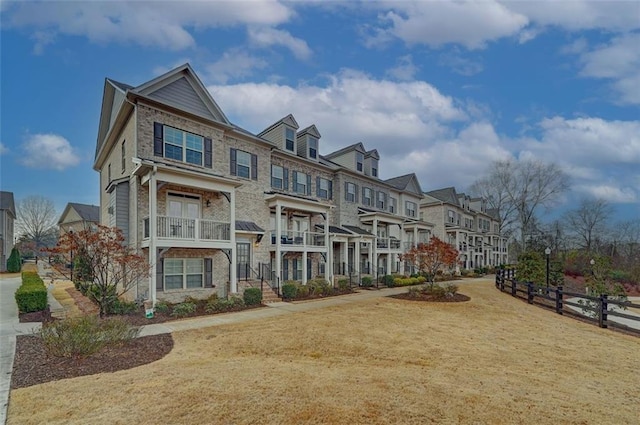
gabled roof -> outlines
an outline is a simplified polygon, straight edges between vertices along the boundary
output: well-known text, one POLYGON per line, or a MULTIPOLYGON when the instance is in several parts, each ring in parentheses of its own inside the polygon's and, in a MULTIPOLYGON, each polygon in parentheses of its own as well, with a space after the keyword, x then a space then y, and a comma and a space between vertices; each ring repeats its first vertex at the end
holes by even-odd
POLYGON ((274 128, 281 124, 284 124, 297 130, 299 126, 292 114, 288 114, 288 115, 277 121, 269 126, 264 130, 258 134, 259 137, 265 134, 274 128))
POLYGON ((298 137, 302 136, 307 133, 317 138, 320 138, 321 136, 316 126, 312 124, 313 125, 309 126, 302 130, 298 133, 298 137))
POLYGON ((84 222, 93 222, 98 223, 100 220, 100 210, 99 206, 76 203, 68 203, 60 217, 57 224, 62 224, 64 219, 72 208, 84 222))
POLYGON ((126 92, 132 88, 132 86, 117 82, 109 78, 105 78, 100 116, 98 133, 95 154, 96 159, 107 135, 112 127, 125 99, 126 92))
POLYGON ((0 210, 5 210, 10 212, 14 219, 17 217, 15 207, 14 196, 12 192, 4 191, 0 191, 0 210))
POLYGON ((378 160, 380 159, 377 149, 374 149, 365 153, 365 158, 371 157, 378 160))
POLYGON ((366 153, 366 150, 361 142, 360 142, 353 144, 339 150, 323 156, 326 157, 324 158, 331 159, 340 156, 346 153, 354 150, 360 152, 364 154, 366 153))
POLYGON ((399 190, 408 192, 413 193, 417 195, 422 196, 423 193, 416 175, 415 173, 411 173, 405 175, 392 178, 385 180, 386 183, 394 187, 399 190))
POLYGON ((456 191, 454 187, 445 188, 426 192, 426 194, 430 196, 440 200, 447 203, 458 206, 460 205, 456 191))
POLYGON ((217 121, 226 125, 231 125, 226 116, 197 76, 189 64, 185 64, 174 69, 158 77, 130 90, 131 92, 163 103, 211 120, 217 121))

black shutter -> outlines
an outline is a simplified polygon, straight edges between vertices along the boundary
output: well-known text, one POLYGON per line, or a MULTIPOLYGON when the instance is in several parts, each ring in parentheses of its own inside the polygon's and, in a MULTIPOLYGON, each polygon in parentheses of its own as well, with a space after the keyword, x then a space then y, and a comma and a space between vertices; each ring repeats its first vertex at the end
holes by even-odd
POLYGON ((205 270, 204 279, 204 287, 207 288, 212 288, 213 286, 212 271, 212 259, 210 258, 205 258, 204 261, 204 272, 205 270))
POLYGON ((333 181, 329 180, 328 185, 328 199, 332 199, 332 182, 333 181))
POLYGON ((312 265, 311 258, 307 258, 307 279, 311 279, 312 273, 312 265))
POLYGON ((160 123, 154 122, 154 155, 159 156, 163 156, 163 125, 160 123))
POLYGON ((297 192, 298 190, 297 175, 297 171, 292 171, 292 188, 294 192, 297 192))
POLYGON ((237 168, 236 157, 236 149, 232 148, 230 148, 230 174, 234 176, 237 175, 236 168, 237 168))
POLYGON ((354 202, 359 202, 356 200, 360 199, 358 197, 358 185, 355 185, 355 193, 354 202))
POLYGON ((365 204, 365 189, 363 186, 362 194, 362 198, 361 202, 364 206, 365 204))
POLYGON ((163 258, 159 258, 156 263, 156 291, 161 292, 163 291, 163 266, 164 260, 163 258))
POLYGON ((287 259, 283 259, 282 262, 282 269, 283 281, 287 281, 289 276, 288 273, 288 261, 287 259))
POLYGON ((344 187, 345 187, 344 192, 345 190, 345 200, 348 200, 348 184, 349 183, 345 182, 344 187))
POLYGON ((289 188, 289 175, 288 170, 287 168, 283 168, 283 188, 284 190, 288 190, 289 188))
POLYGON ((212 168, 212 140, 209 138, 204 138, 204 166, 208 168, 212 168))
POLYGON ((298 274, 298 270, 297 263, 298 263, 297 259, 294 259, 292 260, 293 264, 293 278, 294 280, 298 280, 302 278, 298 274))
POLYGON ((258 175, 257 164, 257 155, 253 154, 251 154, 251 179, 253 180, 257 180, 258 175))
POLYGON ((320 177, 316 177, 316 196, 318 197, 322 196, 320 194, 320 177))
POLYGON ((312 182, 311 176, 310 174, 307 174, 307 195, 311 195, 311 180, 312 182))

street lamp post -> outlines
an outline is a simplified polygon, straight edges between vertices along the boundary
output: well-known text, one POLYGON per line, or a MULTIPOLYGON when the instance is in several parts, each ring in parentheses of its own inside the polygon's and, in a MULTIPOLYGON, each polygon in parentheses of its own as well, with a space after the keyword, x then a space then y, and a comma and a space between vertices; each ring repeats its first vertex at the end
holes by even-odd
POLYGON ((71 235, 71 240, 70 259, 70 275, 71 281, 73 284, 73 275, 74 263, 73 252, 73 248, 75 241, 73 237, 73 228, 70 228, 69 232, 71 235))
POLYGON ((547 295, 549 292, 549 287, 550 269, 550 264, 549 260, 550 260, 551 249, 552 248, 548 247, 545 249, 546 259, 546 279, 547 295))

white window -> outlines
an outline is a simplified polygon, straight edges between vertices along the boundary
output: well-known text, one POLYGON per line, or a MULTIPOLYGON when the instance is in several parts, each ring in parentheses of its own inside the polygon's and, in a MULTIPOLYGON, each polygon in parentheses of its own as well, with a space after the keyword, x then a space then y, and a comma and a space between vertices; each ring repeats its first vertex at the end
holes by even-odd
POLYGON ((164 126, 163 136, 164 140, 164 157, 197 165, 203 165, 203 151, 204 141, 203 137, 167 126, 164 126))
POLYGON ((345 199, 351 202, 355 202, 356 198, 356 187, 354 183, 346 183, 346 195, 345 199))
POLYGON ((325 199, 331 199, 331 182, 327 179, 321 178, 317 181, 319 182, 318 192, 317 190, 318 197, 325 199))
POLYGON ((410 201, 406 201, 405 204, 405 215, 408 217, 415 217, 416 215, 416 203, 410 201))
POLYGON ((164 290, 194 288, 202 288, 204 280, 204 264, 202 259, 188 259, 166 258, 164 261, 164 290))
POLYGON ((378 209, 385 210, 386 208, 386 194, 383 192, 379 191, 377 194, 377 202, 376 206, 378 209))
POLYGON ((454 223, 455 221, 455 212, 452 210, 448 210, 448 222, 450 223, 454 223))
POLYGON ((273 188, 282 189, 284 188, 284 171, 283 167, 274 165, 272 165, 271 170, 272 172, 271 185, 273 188))
POLYGON ((310 136, 308 138, 308 142, 309 158, 317 159, 318 143, 318 139, 310 136))
POLYGON ((364 154, 360 152, 356 152, 356 169, 361 172, 363 171, 364 155, 364 154))
POLYGON ((307 186, 308 180, 307 174, 301 172, 297 172, 296 177, 294 181, 294 190, 296 193, 303 194, 307 194, 308 190, 307 186))
POLYGON ((285 149, 289 151, 294 152, 295 150, 295 134, 294 130, 290 128, 286 128, 286 136, 285 149))
POLYGON ((390 199, 390 206, 389 211, 392 213, 397 213, 397 199, 392 197, 390 199))
POLYGON ((371 174, 373 177, 377 177, 378 175, 378 160, 374 159, 372 159, 371 162, 371 174))
POLYGON ((363 199, 362 200, 363 205, 367 206, 371 206, 372 204, 372 190, 369 188, 363 188, 362 195, 363 199))
POLYGON ((236 172, 237 176, 246 178, 250 178, 251 174, 251 154, 243 151, 237 150, 237 165, 236 172))

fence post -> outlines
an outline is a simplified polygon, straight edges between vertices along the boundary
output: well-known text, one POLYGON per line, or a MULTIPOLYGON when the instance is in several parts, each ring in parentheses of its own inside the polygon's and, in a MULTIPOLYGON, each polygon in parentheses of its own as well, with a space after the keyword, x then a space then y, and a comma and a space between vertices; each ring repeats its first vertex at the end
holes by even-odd
POLYGON ((514 279, 512 279, 511 282, 511 295, 515 297, 517 294, 517 281, 514 279))
POLYGON ((556 300, 555 298, 556 309, 556 313, 562 315, 563 315, 563 285, 562 287, 561 285, 556 287, 555 294, 556 300))
POLYGON ((607 299, 608 298, 607 294, 602 294, 600 297, 600 307, 599 322, 599 326, 602 328, 608 328, 607 321, 608 304, 607 299))
POLYGON ((529 304, 533 304, 534 296, 533 282, 527 282, 527 300, 529 304))
POLYGON ((505 278, 504 273, 503 273, 500 280, 500 288, 501 292, 504 292, 505 288, 505 278))

